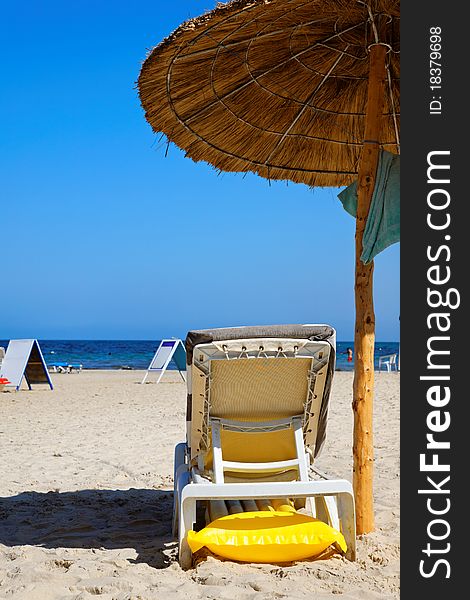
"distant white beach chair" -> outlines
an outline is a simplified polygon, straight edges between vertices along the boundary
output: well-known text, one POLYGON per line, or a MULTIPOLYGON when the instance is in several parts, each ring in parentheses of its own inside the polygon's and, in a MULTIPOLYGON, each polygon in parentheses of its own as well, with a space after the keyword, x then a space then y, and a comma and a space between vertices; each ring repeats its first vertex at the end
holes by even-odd
POLYGON ((55 373, 71 373, 75 372, 80 373, 83 368, 83 364, 72 364, 65 362, 59 362, 48 365, 49 370, 55 373))
POLYGON ((384 365, 388 373, 393 370, 398 371, 397 358, 398 355, 395 352, 394 354, 379 356, 379 362, 378 367, 381 372, 384 365))
POLYGON ((353 490, 350 482, 343 479, 331 479, 312 466, 325 440, 329 397, 335 362, 335 330, 327 325, 286 325, 190 331, 186 339, 188 400, 186 442, 175 447, 173 532, 179 539, 179 562, 184 569, 192 565, 192 555, 187 540, 188 531, 194 528, 198 509, 205 506, 210 518, 233 503, 255 506, 255 500, 286 498, 301 504, 312 515, 342 532, 348 547, 346 557, 355 561, 355 514, 353 490))
POLYGON ((54 363, 48 365, 48 368, 50 372, 59 373, 66 373, 67 363, 54 363))

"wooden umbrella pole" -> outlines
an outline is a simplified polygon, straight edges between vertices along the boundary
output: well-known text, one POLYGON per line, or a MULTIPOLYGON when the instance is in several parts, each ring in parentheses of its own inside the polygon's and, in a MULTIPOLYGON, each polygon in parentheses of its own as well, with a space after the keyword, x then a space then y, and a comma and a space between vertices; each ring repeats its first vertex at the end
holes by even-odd
POLYGON ((356 313, 355 336, 355 355, 353 397, 354 430, 353 439, 353 483, 355 495, 357 534, 367 533, 374 530, 373 490, 373 403, 375 320, 373 301, 373 262, 365 266, 360 259, 363 248, 362 241, 374 188, 380 147, 379 140, 382 118, 386 71, 385 64, 387 50, 385 46, 377 44, 370 46, 368 95, 365 122, 365 141, 358 172, 356 231, 355 242, 355 297, 356 313))

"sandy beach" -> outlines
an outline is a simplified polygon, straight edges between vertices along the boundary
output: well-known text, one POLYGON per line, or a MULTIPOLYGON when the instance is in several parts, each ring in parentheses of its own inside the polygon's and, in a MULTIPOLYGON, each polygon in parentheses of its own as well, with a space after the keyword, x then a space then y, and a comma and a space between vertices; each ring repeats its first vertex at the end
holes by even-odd
MULTIPOLYGON (((186 388, 177 373, 167 373, 161 383, 141 385, 142 371, 85 371, 79 374, 53 374, 54 391, 38 386, 30 391, 0 393, 0 598, 30 600, 83 600, 98 596, 104 600, 219 599, 261 600, 314 598, 374 599, 399 598, 399 375, 395 373, 376 373, 375 420, 375 485, 376 531, 358 540, 358 560, 353 564, 339 557, 284 566, 239 564, 208 557, 191 570, 184 573, 176 562, 176 543, 171 536, 173 447, 184 439, 186 388)), ((352 373, 338 371, 334 377, 327 440, 316 466, 330 474, 351 479, 352 451, 352 373)))

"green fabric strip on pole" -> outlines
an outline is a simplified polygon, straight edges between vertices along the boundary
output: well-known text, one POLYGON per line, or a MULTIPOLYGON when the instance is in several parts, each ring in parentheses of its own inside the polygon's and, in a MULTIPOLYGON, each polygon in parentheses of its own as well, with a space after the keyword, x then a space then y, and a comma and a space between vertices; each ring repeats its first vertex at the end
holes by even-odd
MULTIPOLYGON (((400 156, 381 150, 377 169, 376 184, 372 198, 370 209, 363 238, 363 251, 361 255, 361 261, 365 264, 371 263, 374 257, 386 248, 400 240, 400 156)), ((357 205, 357 181, 339 193, 338 197, 342 203, 345 210, 354 217, 356 217, 357 205)))

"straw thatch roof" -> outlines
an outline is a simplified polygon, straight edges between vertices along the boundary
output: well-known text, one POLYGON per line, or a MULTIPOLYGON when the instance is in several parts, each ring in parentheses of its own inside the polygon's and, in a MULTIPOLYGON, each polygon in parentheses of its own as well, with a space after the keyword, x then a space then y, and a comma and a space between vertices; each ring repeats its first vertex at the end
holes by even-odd
POLYGON ((150 53, 143 65, 138 81, 139 94, 146 117, 155 132, 162 132, 196 161, 203 160, 224 171, 253 172, 270 179, 285 179, 317 186, 336 186, 348 184, 356 177, 364 134, 364 118, 367 94, 368 68, 368 47, 377 40, 388 45, 386 95, 383 112, 381 146, 392 152, 398 152, 399 110, 399 0, 276 0, 234 0, 182 25, 150 53))

